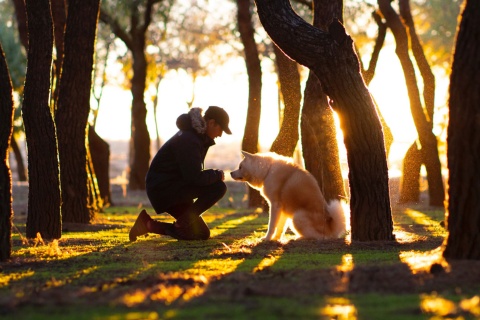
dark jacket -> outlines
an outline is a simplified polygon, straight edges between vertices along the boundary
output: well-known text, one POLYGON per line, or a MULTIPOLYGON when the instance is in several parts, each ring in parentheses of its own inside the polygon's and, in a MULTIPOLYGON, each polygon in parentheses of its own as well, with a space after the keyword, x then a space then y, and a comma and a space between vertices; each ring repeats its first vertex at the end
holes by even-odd
POLYGON ((185 186, 191 185, 198 186, 204 186, 212 184, 222 179, 221 171, 212 169, 204 170, 204 160, 210 146, 215 144, 214 140, 206 135, 206 124, 201 114, 201 109, 197 108, 192 108, 188 114, 183 114, 177 118, 177 126, 180 130, 161 147, 153 159, 146 176, 146 192, 158 214, 163 212, 173 205, 177 203, 180 198, 182 190, 185 186))

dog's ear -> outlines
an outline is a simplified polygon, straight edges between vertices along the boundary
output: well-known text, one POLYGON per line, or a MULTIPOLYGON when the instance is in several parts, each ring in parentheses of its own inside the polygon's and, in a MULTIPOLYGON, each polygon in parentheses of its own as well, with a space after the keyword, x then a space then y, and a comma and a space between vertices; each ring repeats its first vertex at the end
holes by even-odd
POLYGON ((241 151, 243 155, 245 158, 249 158, 250 157, 254 155, 245 151, 241 151))

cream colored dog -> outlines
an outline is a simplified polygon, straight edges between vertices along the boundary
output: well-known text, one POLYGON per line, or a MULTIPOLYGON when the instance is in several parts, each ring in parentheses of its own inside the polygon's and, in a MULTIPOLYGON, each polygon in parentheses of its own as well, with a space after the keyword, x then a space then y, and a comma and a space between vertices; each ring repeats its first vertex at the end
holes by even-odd
POLYGON ((232 178, 237 181, 245 181, 252 187, 259 190, 270 206, 268 230, 264 240, 279 240, 283 235, 289 226, 299 238, 324 239, 341 237, 345 232, 345 216, 340 202, 336 200, 327 204, 315 178, 307 171, 294 164, 292 159, 274 153, 252 154, 242 151, 244 158, 239 165, 239 169, 231 172, 232 178))

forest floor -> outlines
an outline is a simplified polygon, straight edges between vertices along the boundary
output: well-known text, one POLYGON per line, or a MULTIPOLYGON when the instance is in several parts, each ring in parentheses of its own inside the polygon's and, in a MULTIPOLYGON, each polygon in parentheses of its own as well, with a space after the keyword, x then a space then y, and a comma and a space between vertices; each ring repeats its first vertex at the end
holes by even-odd
MULTIPOLYGON (((228 193, 216 206, 203 215, 211 230, 212 238, 206 241, 177 241, 168 237, 153 235, 141 237, 135 242, 128 242, 128 232, 142 207, 153 213, 143 192, 127 192, 118 185, 112 187, 115 206, 108 208, 90 225, 64 225, 62 237, 59 241, 25 240, 25 207, 20 189, 14 190, 15 210, 12 259, 0 265, 0 316, 12 319, 396 319, 480 319, 480 261, 444 261, 441 256, 446 230, 439 224, 444 218, 444 208, 429 207, 424 196, 419 204, 399 205, 395 200, 396 193, 392 192, 392 211, 396 241, 378 242, 350 242, 349 238, 327 241, 295 240, 290 233, 282 242, 261 242, 267 227, 268 214, 245 208, 245 185, 228 181, 228 193)), ((153 216, 157 220, 172 221, 166 214, 153 216)), ((393 181, 390 186, 396 190, 398 183, 393 181)))

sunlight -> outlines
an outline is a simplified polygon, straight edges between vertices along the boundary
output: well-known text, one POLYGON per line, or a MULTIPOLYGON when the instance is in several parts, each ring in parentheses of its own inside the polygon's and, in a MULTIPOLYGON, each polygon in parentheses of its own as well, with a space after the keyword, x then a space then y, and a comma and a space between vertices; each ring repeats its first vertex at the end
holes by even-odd
POLYGON ((10 285, 13 282, 18 281, 25 278, 31 277, 36 273, 32 270, 26 270, 25 272, 13 273, 6 274, 2 272, 1 274, 0 272, 0 288, 6 287, 10 285))
POLYGON ((74 280, 78 279, 83 276, 87 275, 98 269, 98 266, 92 266, 78 271, 71 276, 66 277, 63 279, 56 279, 56 278, 52 276, 50 280, 45 283, 44 287, 47 288, 64 286, 70 283, 74 280))
POLYGON ((346 254, 342 256, 342 264, 336 267, 337 270, 339 271, 348 272, 353 270, 354 266, 353 258, 352 254, 346 254))
POLYGON ((132 307, 153 301, 165 303, 167 306, 180 299, 187 301, 199 296, 203 294, 207 286, 208 282, 207 278, 201 275, 199 276, 186 276, 179 273, 170 273, 172 274, 162 275, 152 281, 152 285, 145 286, 145 285, 131 292, 126 293, 118 300, 126 306, 132 307))
POLYGON ((254 273, 257 272, 261 271, 274 265, 277 260, 281 257, 284 251, 283 249, 279 249, 265 256, 253 270, 254 273))
POLYGON ((477 317, 480 317, 480 296, 477 295, 469 299, 465 299, 461 301, 460 302, 460 308, 465 311, 468 312, 477 317))
POLYGON ((414 210, 410 209, 406 209, 405 212, 416 224, 424 225, 427 231, 428 231, 434 236, 442 237, 446 236, 446 230, 442 227, 441 227, 439 222, 435 220, 434 220, 427 215, 419 211, 414 210))
POLYGON ((245 216, 244 216, 234 220, 228 220, 212 229, 211 232, 211 237, 213 238, 224 233, 225 232, 231 229, 235 228, 244 223, 255 219, 258 218, 258 214, 253 214, 245 216))
POLYGON ((425 252, 415 251, 402 251, 399 253, 399 257, 402 262, 408 265, 411 270, 413 274, 415 274, 421 271, 430 270, 432 264, 437 263, 439 264, 448 272, 450 268, 446 260, 442 257, 443 249, 444 248, 440 247, 434 250, 425 252))
POLYGON ((427 313, 434 314, 442 317, 454 314, 458 311, 457 310, 455 303, 447 299, 440 297, 435 293, 431 295, 422 295, 420 305, 422 312, 427 313))
POLYGON ((346 298, 338 297, 336 298, 327 298, 325 305, 320 312, 321 316, 326 317, 329 319, 346 320, 353 320, 357 319, 357 311, 354 305, 346 298))
POLYGON ((232 272, 236 270, 237 266, 242 263, 244 259, 235 260, 229 259, 214 259, 202 260, 195 263, 192 267, 184 271, 185 273, 195 275, 200 275, 206 277, 224 275, 232 272))

